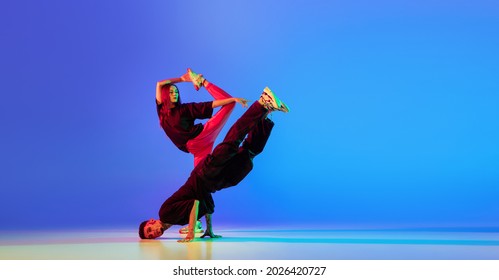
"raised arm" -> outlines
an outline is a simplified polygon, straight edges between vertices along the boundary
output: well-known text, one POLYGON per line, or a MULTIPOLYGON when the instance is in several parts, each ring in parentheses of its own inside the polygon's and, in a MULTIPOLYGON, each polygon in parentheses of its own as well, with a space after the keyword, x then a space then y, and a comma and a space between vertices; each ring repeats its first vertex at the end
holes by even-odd
POLYGON ((156 89, 156 99, 158 103, 162 103, 161 94, 161 88, 165 85, 169 84, 173 84, 181 82, 191 82, 190 75, 189 77, 188 73, 185 73, 185 74, 178 78, 173 78, 162 80, 157 82, 156 89))
POLYGON ((206 225, 206 229, 204 234, 200 237, 203 238, 207 236, 213 238, 221 238, 222 236, 214 234, 212 228, 212 215, 210 214, 205 214, 206 225))
POLYGON ((199 206, 199 202, 198 200, 194 200, 193 206, 190 213, 189 220, 188 231, 187 236, 183 239, 177 241, 179 242, 191 242, 195 237, 195 227, 197 220, 199 206))
POLYGON ((216 108, 230 103, 235 102, 240 103, 243 107, 247 107, 249 101, 243 98, 226 98, 228 99, 224 99, 214 100, 212 104, 212 108, 216 108))

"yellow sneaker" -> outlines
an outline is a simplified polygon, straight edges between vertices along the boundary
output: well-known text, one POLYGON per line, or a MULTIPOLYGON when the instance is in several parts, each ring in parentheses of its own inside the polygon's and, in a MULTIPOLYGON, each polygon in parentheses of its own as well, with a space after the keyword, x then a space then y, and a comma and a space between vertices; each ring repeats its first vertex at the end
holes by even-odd
POLYGON ((189 68, 188 67, 187 71, 193 84, 196 91, 200 89, 203 85, 204 80, 205 80, 203 76, 194 72, 189 68))
POLYGON ((289 107, 276 96, 270 89, 270 88, 266 87, 260 97, 261 102, 262 101, 263 105, 267 110, 272 111, 281 111, 286 113, 289 112, 289 107))

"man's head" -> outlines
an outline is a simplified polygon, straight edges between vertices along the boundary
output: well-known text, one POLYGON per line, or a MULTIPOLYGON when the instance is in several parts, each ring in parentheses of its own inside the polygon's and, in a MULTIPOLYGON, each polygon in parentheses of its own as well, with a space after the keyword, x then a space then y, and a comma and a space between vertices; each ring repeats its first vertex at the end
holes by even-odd
POLYGON ((157 220, 151 218, 150 220, 144 221, 140 224, 139 229, 139 235, 141 239, 154 239, 162 235, 164 231, 165 230, 161 221, 157 220))
POLYGON ((176 105, 181 103, 178 87, 176 85, 172 84, 168 84, 164 86, 163 86, 161 90, 161 94, 162 102, 163 103, 167 105, 167 108, 175 107, 176 105))

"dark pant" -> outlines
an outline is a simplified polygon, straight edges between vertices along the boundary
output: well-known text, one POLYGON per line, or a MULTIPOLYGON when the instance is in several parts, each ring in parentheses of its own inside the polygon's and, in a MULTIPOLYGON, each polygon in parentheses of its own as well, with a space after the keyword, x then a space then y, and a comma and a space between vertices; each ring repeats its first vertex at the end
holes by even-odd
POLYGON ((271 120, 265 118, 267 111, 260 103, 254 102, 248 109, 231 127, 222 143, 218 144, 213 151, 213 152, 203 163, 198 174, 202 176, 206 179, 213 182, 213 191, 235 185, 241 181, 251 170, 253 166, 252 160, 257 155, 262 152, 269 137, 274 124, 271 120))

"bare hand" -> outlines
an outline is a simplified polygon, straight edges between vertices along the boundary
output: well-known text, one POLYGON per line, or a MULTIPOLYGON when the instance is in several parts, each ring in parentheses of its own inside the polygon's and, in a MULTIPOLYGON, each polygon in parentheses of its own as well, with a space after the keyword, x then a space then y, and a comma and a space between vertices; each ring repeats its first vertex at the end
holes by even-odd
POLYGON ((241 104, 244 107, 248 107, 248 104, 249 100, 242 98, 235 98, 235 100, 236 102, 241 104))
POLYGON ((219 235, 215 235, 213 232, 213 231, 207 229, 203 235, 202 234, 201 238, 207 237, 214 238, 220 238, 223 236, 219 235))
POLYGON ((191 79, 191 78, 188 72, 187 72, 181 76, 180 79, 185 82, 192 82, 191 79))
POLYGON ((185 243, 190 242, 194 240, 194 234, 187 234, 187 236, 183 239, 176 241, 180 243, 185 243))

